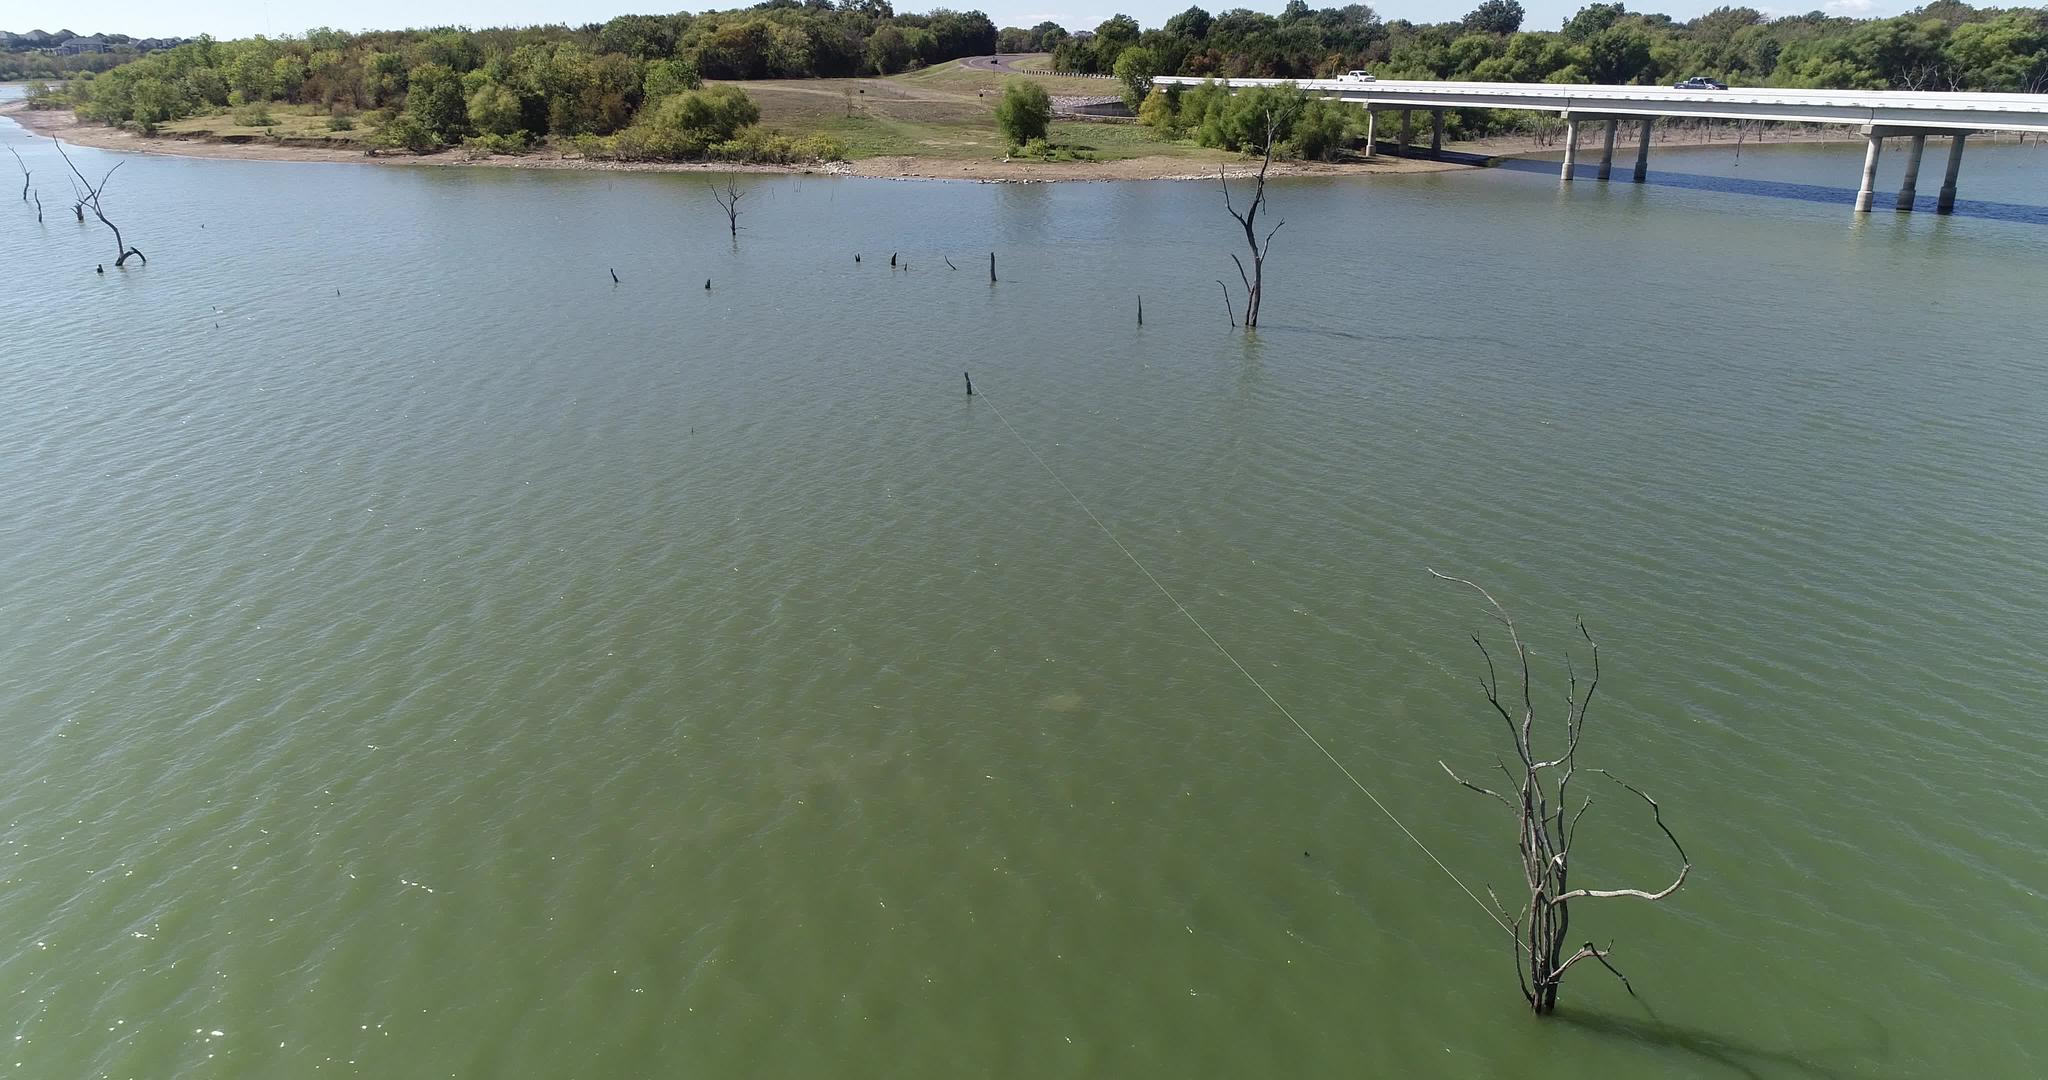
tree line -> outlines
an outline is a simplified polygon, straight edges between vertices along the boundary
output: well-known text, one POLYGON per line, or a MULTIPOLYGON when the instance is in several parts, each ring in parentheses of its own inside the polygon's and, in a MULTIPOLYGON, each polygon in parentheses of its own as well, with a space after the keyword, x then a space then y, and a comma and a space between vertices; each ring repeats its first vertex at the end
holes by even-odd
POLYGON ((336 129, 352 129, 362 113, 385 144, 420 151, 459 142, 492 150, 514 150, 552 136, 592 152, 632 158, 729 157, 754 161, 844 156, 830 140, 790 140, 752 131, 759 114, 742 92, 703 86, 705 80, 884 74, 994 51, 998 31, 984 13, 945 10, 898 16, 886 0, 772 0, 752 8, 695 15, 626 15, 601 24, 474 30, 451 28, 354 34, 322 28, 298 36, 218 41, 206 37, 96 73, 80 73, 63 89, 31 88, 41 105, 71 105, 85 118, 153 133, 161 123, 232 108, 261 123, 267 103, 317 107, 333 117, 336 129))
POLYGON ((1938 0, 1897 18, 1856 20, 1818 12, 1775 19, 1752 7, 1723 7, 1688 21, 1627 10, 1623 2, 1587 4, 1555 30, 1523 29, 1524 11, 1518 0, 1486 0, 1457 21, 1428 24, 1383 19, 1367 4, 1313 10, 1302 0, 1290 0, 1278 16, 1239 8, 1214 15, 1193 6, 1150 31, 1126 15, 1113 16, 1085 36, 1060 36, 1053 44, 1054 68, 1141 78, 1162 74, 1295 78, 1324 77, 1354 69, 1370 70, 1380 78, 1573 83, 1665 83, 1696 74, 1715 76, 1731 84, 1831 88, 2041 92, 2048 89, 2048 12, 2035 8, 1976 8, 1959 0, 1938 0))

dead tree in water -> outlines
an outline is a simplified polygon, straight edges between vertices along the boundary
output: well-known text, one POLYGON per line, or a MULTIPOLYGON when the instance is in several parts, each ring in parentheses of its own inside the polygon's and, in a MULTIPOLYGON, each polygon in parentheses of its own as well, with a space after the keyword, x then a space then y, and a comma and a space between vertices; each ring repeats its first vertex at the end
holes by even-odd
POLYGON ((16 159, 24 174, 24 185, 22 191, 22 198, 24 202, 28 201, 31 175, 17 151, 9 147, 10 152, 16 159))
POLYGON ((716 184, 711 184, 711 191, 715 199, 728 216, 731 235, 735 240, 737 236, 737 219, 738 215, 737 204, 746 192, 738 188, 732 178, 728 176, 722 189, 716 184))
POLYGON ((1233 255, 1247 292, 1246 313, 1242 324, 1248 329, 1256 327, 1261 306, 1263 266, 1274 234, 1284 225, 1284 220, 1268 231, 1262 243, 1254 227, 1259 213, 1266 204, 1265 182, 1272 158, 1277 122, 1269 110, 1266 114, 1266 134, 1263 160, 1257 176, 1254 197, 1245 213, 1237 211, 1232 203, 1226 178, 1219 167, 1219 182, 1222 186, 1227 210, 1243 227, 1253 260, 1251 272, 1247 275, 1243 262, 1233 255))
POLYGON ((1654 823, 1675 848, 1682 864, 1673 882, 1661 890, 1571 888, 1569 853, 1577 824, 1593 801, 1589 795, 1567 819, 1568 800, 1587 714, 1600 678, 1598 648, 1581 619, 1578 629, 1591 650, 1591 669, 1584 685, 1567 657, 1568 691, 1563 714, 1564 746, 1560 755, 1546 760, 1536 752, 1529 652, 1504 608, 1482 588, 1471 581, 1430 571, 1433 577, 1471 587, 1483 597, 1493 617, 1506 629, 1520 673, 1519 707, 1503 701, 1493 658, 1479 635, 1473 635, 1487 667, 1481 686, 1493 711, 1507 724, 1520 767, 1514 769, 1497 760, 1497 767, 1517 790, 1508 796, 1465 780, 1440 761, 1440 766, 1460 785, 1501 802, 1518 820, 1518 846, 1528 892, 1526 905, 1512 917, 1489 887, 1489 894, 1504 921, 1513 919, 1515 968, 1526 1000, 1539 1016, 1554 1011, 1560 983, 1573 964, 1593 959, 1618 977, 1633 996, 1628 980, 1608 960, 1612 950, 1587 941, 1566 956, 1571 900, 1627 897, 1659 902, 1683 886, 1691 865, 1676 837, 1662 821, 1657 801, 1603 769, 1591 769, 1648 803, 1654 823))
POLYGON ((147 263, 147 258, 138 248, 128 247, 123 240, 120 230, 103 212, 102 199, 104 188, 113 174, 124 162, 118 162, 107 172, 98 186, 93 185, 69 158, 60 141, 53 139, 61 155, 86 190, 75 209, 79 209, 79 220, 83 220, 82 208, 89 207, 97 218, 113 232, 117 247, 116 268, 123 267, 127 258, 134 256, 147 263))

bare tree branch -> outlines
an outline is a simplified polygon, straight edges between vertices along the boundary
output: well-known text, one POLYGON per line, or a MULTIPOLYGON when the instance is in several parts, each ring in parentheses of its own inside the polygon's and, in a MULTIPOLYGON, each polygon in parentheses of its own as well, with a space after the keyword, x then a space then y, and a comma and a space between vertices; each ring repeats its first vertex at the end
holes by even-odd
POLYGON ((735 240, 738 231, 737 220, 739 213, 736 205, 746 192, 738 188, 734 180, 728 175, 722 190, 717 184, 707 181, 714 199, 728 216, 730 233, 735 240))
POLYGON ((112 176, 126 160, 116 162, 107 172, 98 186, 94 186, 70 159, 61 141, 53 138, 52 142, 71 171, 85 188, 85 193, 74 208, 82 222, 83 218, 82 208, 90 207, 96 218, 113 232, 117 248, 116 268, 123 267, 130 256, 138 257, 145 265, 148 261, 146 256, 137 248, 127 246, 123 240, 120 230, 103 212, 101 195, 112 176))
POLYGON ((1242 226, 1252 258, 1252 266, 1248 275, 1242 261, 1232 254, 1248 292, 1244 325, 1247 329, 1256 327, 1263 299, 1263 264, 1268 254, 1273 237, 1284 221, 1267 232, 1262 242, 1258 236, 1256 222, 1261 209, 1267 205, 1265 184, 1270 167, 1278 121, 1270 110, 1266 114, 1266 136, 1261 166, 1257 174, 1253 199, 1242 213, 1237 210, 1232 199, 1224 170, 1219 167, 1219 180, 1228 213, 1242 226))
POLYGON ((1592 655, 1585 681, 1568 656, 1565 663, 1566 692, 1562 717, 1563 749, 1553 757, 1536 753, 1533 680, 1529 650, 1508 612, 1488 591, 1471 581, 1431 570, 1432 577, 1465 586, 1477 592, 1510 638, 1521 681, 1521 709, 1514 710, 1501 700, 1497 665, 1483 638, 1473 636, 1486 667, 1480 687, 1494 713, 1506 723, 1521 766, 1519 776, 1498 757, 1495 764, 1511 785, 1518 785, 1517 798, 1468 782, 1440 760, 1440 767, 1459 785, 1496 799, 1515 813, 1518 825, 1517 847, 1528 889, 1527 905, 1515 922, 1514 954, 1519 982, 1532 1009, 1541 1015, 1553 1012, 1563 976, 1580 960, 1594 959, 1634 990, 1608 959, 1608 952, 1589 942, 1565 957, 1571 900, 1630 897, 1651 901, 1663 900, 1682 888, 1692 865, 1675 835, 1663 821, 1659 805, 1645 793, 1602 769, 1594 770, 1641 798, 1650 807, 1654 821, 1676 850, 1682 866, 1673 882, 1661 890, 1570 888, 1571 850, 1579 823, 1594 801, 1587 796, 1572 813, 1566 796, 1575 773, 1587 716, 1601 678, 1598 644, 1581 618, 1577 626, 1592 655))
POLYGON ((1619 979, 1632 998, 1637 996, 1628 978, 1610 963, 1608 958, 1612 950, 1612 945, 1606 950, 1597 949, 1591 942, 1587 942, 1574 954, 1556 969, 1554 976, 1560 978, 1568 968, 1581 959, 1594 959, 1619 979))
POLYGON ((1453 780, 1465 787, 1478 793, 1492 797, 1511 809, 1513 805, 1507 798, 1489 789, 1483 788, 1469 782, 1460 777, 1446 764, 1440 760, 1439 765, 1453 780))
POLYGON ((1644 800, 1652 810, 1654 822, 1673 845, 1678 854, 1682 864, 1675 880, 1667 887, 1654 893, 1636 889, 1595 890, 1581 889, 1559 895, 1549 902, 1556 905, 1578 897, 1599 898, 1631 897, 1654 901, 1663 899, 1676 892, 1685 882, 1691 865, 1679 841, 1661 819, 1661 811, 1657 802, 1641 790, 1614 776, 1605 769, 1591 770, 1606 777, 1644 800))

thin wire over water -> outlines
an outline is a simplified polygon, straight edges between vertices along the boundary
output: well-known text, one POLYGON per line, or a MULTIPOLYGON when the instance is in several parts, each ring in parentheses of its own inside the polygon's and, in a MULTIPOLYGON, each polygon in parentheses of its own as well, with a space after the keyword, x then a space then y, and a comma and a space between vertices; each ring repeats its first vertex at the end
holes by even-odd
POLYGON ((1512 936, 1517 932, 1505 922, 1341 761, 1304 725, 1199 621, 1060 477, 1011 423, 986 390, 974 390, 970 381, 970 390, 986 400, 1001 422, 1048 475, 1154 586, 1202 635, 1223 656, 1319 751, 1496 924, 1512 936))

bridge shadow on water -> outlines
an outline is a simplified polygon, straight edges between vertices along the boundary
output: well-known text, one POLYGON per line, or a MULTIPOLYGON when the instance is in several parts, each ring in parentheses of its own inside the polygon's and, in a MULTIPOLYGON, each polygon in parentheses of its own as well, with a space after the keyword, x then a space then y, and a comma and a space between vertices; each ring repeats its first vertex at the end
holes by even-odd
MULTIPOLYGON (((1647 185, 1676 189, 1764 197, 1853 208, 1857 193, 1854 189, 1777 181, 1651 170, 1644 181, 1647 185)), ((2048 206, 1957 199, 1953 216, 2048 226, 2048 206)), ((1510 172, 1558 177, 1561 164, 1554 160, 1507 158, 1487 159, 1479 155, 1445 153, 1445 159, 1473 165, 1487 165, 1510 172)), ((1579 165, 1574 173, 1574 183, 1597 183, 1597 166, 1579 165)), ((1631 185, 1629 166, 1617 162, 1610 185, 1631 185)), ((1924 194, 1915 200, 1915 212, 1934 214, 1937 198, 1924 194)), ((1893 212, 1894 192, 1878 192, 1880 212, 1893 212)))

